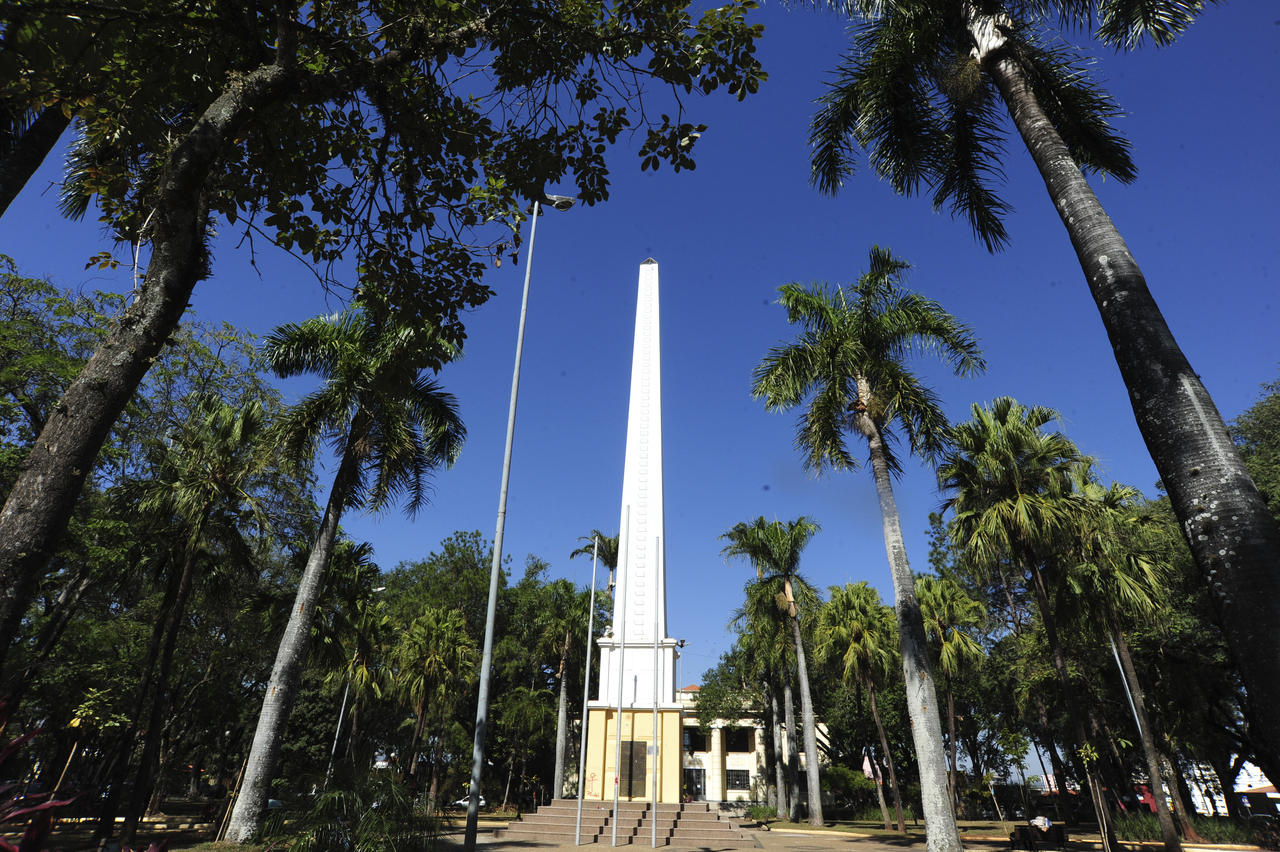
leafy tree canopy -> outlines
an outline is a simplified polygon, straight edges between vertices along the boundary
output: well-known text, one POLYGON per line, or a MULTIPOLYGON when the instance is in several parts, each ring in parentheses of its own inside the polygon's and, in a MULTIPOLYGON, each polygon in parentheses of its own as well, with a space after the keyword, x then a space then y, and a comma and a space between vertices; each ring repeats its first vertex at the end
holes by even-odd
POLYGON ((1252 478, 1274 514, 1280 517, 1280 380, 1263 384, 1262 388, 1264 395, 1258 402, 1238 416, 1230 427, 1232 437, 1243 458, 1252 478))
POLYGON ((678 96, 725 87, 741 100, 766 78, 753 53, 763 26, 746 22, 753 0, 736 0, 692 16, 684 0, 619 5, 583 0, 548 5, 530 0, 497 0, 471 4, 352 0, 325 3, 129 0, 107 4, 38 0, 0 12, 5 54, 0 64, 0 102, 11 116, 30 115, 52 105, 79 118, 80 138, 71 159, 63 209, 78 217, 95 199, 116 235, 130 242, 149 242, 157 196, 176 167, 170 157, 220 111, 243 112, 214 158, 202 201, 208 212, 243 230, 252 246, 273 242, 312 264, 326 284, 337 286, 334 264, 353 261, 386 298, 386 307, 442 318, 455 340, 462 334, 456 310, 485 300, 489 292, 479 281, 485 263, 512 249, 488 223, 518 224, 527 199, 542 199, 545 186, 568 181, 588 205, 608 198, 606 147, 625 133, 639 133, 642 168, 693 168, 692 150, 702 127, 687 120, 678 96), (676 95, 669 111, 642 106, 641 93, 654 83, 676 95))

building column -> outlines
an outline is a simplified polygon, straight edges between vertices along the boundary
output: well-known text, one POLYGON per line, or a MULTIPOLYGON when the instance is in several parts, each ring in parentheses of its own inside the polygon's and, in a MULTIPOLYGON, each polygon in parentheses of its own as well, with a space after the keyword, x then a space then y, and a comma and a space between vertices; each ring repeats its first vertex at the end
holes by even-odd
POLYGON ((725 759, 723 729, 719 725, 712 727, 710 737, 710 751, 707 770, 706 785, 706 797, 708 801, 722 802, 726 800, 725 779, 725 759))

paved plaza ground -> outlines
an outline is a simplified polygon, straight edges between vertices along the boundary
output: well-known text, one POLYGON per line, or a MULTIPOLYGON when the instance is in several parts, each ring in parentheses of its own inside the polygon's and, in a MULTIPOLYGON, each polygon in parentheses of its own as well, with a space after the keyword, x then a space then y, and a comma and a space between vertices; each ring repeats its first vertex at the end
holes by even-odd
MULTIPOLYGON (((832 830, 805 830, 802 826, 766 830, 746 829, 757 841, 760 848, 769 852, 908 852, 924 852, 926 845, 923 832, 905 837, 871 836, 832 830)), ((477 839, 477 847, 487 852, 503 850, 535 852, 563 852, 584 848, 568 844, 541 843, 522 840, 496 840, 493 831, 482 830, 477 839)), ((963 837, 963 847, 972 852, 1008 852, 1010 845, 1007 839, 989 835, 963 837)), ((1067 852, 1083 852, 1102 849, 1098 836, 1085 835, 1068 841, 1067 852)), ((1254 850, 1259 847, 1183 844, 1184 852, 1223 852, 1227 850, 1254 850)), ((1162 845, 1157 842, 1123 842, 1119 845, 1127 852, 1158 852, 1162 845)), ((442 849, 462 849, 463 841, 461 829, 442 837, 442 849)), ((629 850, 649 848, 647 842, 619 848, 629 850)), ((589 844, 586 849, 608 848, 608 844, 589 844)), ((671 847, 677 850, 687 847, 671 847)))
MULTIPOLYGON (((922 829, 904 837, 859 834, 847 831, 814 829, 793 825, 762 830, 748 823, 744 828, 765 852, 925 852, 925 842, 922 829)), ((171 817, 145 821, 139 832, 143 850, 148 842, 168 839, 172 851, 202 846, 210 852, 233 852, 241 847, 219 844, 215 847, 208 844, 212 827, 207 823, 194 823, 171 817)), ((565 852, 582 848, 570 845, 495 838, 495 829, 505 827, 509 820, 489 817, 481 820, 478 847, 481 852, 565 852)), ((91 849, 91 824, 64 822, 58 826, 48 845, 65 852, 91 849)), ((963 846, 969 852, 1009 852, 1008 840, 989 833, 963 836, 963 846)), ((455 818, 440 839, 441 852, 459 852, 463 845, 463 821, 455 818)), ((1066 852, 1091 852, 1102 849, 1098 836, 1082 835, 1069 841, 1066 852)), ((1184 844, 1184 852, 1228 852, 1232 850, 1254 850, 1258 847, 1184 844)), ((1159 852, 1161 844, 1122 842, 1124 852, 1159 852)), ((698 847, 662 847, 678 852, 690 852, 698 847)), ((646 843, 621 848, 635 852, 648 847, 646 843)), ((603 850, 607 844, 587 844, 586 850, 603 850)), ((5 831, 6 838, 16 842, 17 836, 5 831)))

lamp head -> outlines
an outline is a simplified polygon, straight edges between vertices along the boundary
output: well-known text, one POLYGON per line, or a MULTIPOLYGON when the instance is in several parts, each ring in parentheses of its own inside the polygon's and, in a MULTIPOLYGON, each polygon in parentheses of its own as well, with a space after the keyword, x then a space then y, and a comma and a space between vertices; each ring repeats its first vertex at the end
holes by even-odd
POLYGON ((558 195, 545 195, 540 204, 553 207, 556 211, 565 211, 571 208, 575 203, 575 199, 571 197, 558 195))

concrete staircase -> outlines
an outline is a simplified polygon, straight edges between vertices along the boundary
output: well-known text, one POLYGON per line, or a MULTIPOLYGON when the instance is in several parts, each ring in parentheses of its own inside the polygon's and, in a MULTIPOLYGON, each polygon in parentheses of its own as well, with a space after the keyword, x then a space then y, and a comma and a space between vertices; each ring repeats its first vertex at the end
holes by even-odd
MULTIPOLYGON (((659 846, 708 850, 758 848, 758 842, 731 820, 723 819, 705 803, 659 804, 657 808, 657 841, 659 846)), ((576 799, 556 799, 551 803, 523 816, 495 834, 499 840, 516 840, 563 844, 574 844, 578 803, 576 799)), ((617 845, 650 846, 654 824, 651 803, 624 802, 619 805, 617 820, 617 845)), ((611 802, 584 802, 582 818, 581 842, 612 845, 614 824, 611 802)))

